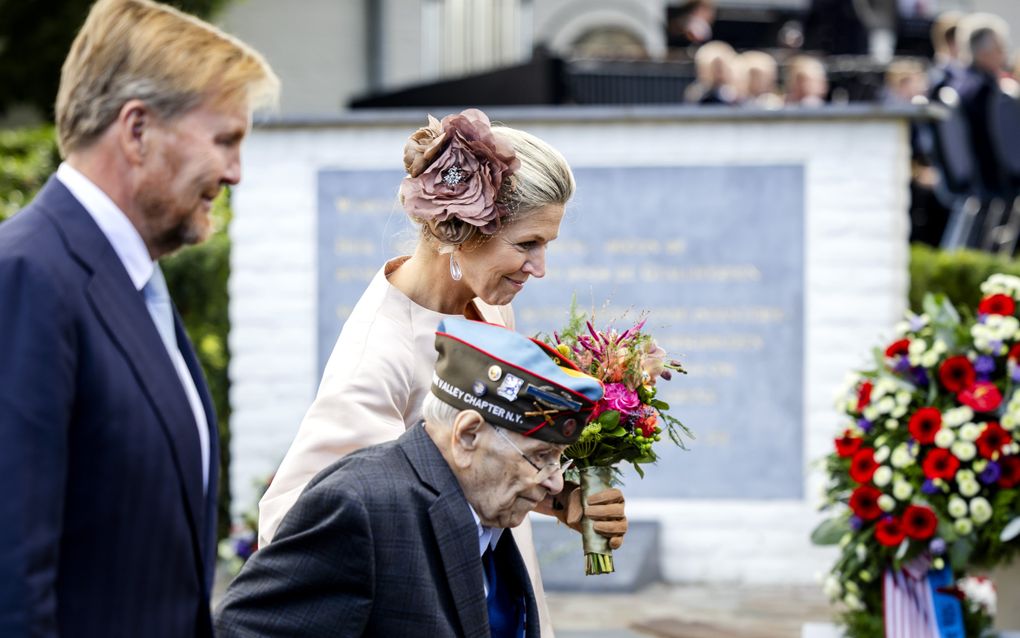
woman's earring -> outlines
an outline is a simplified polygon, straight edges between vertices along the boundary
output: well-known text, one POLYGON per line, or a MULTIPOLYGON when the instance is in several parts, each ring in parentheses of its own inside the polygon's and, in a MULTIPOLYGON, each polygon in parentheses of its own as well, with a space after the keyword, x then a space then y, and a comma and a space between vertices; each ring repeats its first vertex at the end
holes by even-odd
POLYGON ((462 271, 458 263, 456 262, 454 253, 450 252, 450 272, 451 278, 455 281, 460 281, 462 277, 462 271))

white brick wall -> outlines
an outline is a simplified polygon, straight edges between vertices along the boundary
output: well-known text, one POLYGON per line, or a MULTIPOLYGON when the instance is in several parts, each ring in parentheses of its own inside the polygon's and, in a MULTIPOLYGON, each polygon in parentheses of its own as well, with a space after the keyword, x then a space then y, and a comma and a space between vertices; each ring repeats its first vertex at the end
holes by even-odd
MULTIPOLYGON (((666 109, 518 111, 490 111, 491 117, 539 135, 561 150, 573 166, 769 164, 803 164, 806 168, 804 425, 805 501, 629 500, 628 516, 662 521, 665 577, 674 581, 811 582, 830 565, 834 554, 811 546, 807 536, 818 519, 816 509, 823 482, 815 462, 828 451, 839 423, 832 402, 847 370, 863 364, 877 338, 887 336, 904 309, 908 284, 907 210, 909 152, 905 120, 881 112, 841 111, 795 119, 781 115, 752 118, 708 110, 692 117, 688 111, 666 109)), ((405 138, 425 118, 419 113, 350 118, 329 124, 258 127, 245 147, 243 184, 236 189, 230 302, 234 508, 242 511, 254 502, 253 481, 273 471, 285 452, 317 388, 316 303, 316 173, 322 168, 396 168, 405 138)))

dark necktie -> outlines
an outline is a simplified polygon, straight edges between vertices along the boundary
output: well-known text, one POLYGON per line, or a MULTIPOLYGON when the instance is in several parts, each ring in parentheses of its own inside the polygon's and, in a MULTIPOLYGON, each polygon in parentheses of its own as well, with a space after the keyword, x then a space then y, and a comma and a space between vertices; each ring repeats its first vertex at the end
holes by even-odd
POLYGON ((500 578, 494 551, 490 545, 483 554, 482 561, 488 587, 487 602, 491 638, 520 638, 523 634, 523 613, 520 596, 515 594, 508 586, 507 578, 500 578))

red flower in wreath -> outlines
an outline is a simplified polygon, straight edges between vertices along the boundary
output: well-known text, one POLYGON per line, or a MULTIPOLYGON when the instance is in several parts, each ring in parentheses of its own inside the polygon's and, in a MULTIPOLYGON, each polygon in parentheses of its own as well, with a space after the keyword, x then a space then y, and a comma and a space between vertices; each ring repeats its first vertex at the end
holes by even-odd
POLYGON ((1011 489, 1020 485, 1020 456, 1011 456, 1000 459, 999 464, 1001 472, 998 481, 998 485, 1003 488, 1011 489))
POLYGON ((960 462, 952 453, 945 449, 937 448, 930 451, 926 456, 922 465, 925 476, 930 479, 951 479, 959 468, 960 462))
POLYGON ((894 342, 887 347, 885 351, 885 356, 888 358, 892 358, 898 356, 907 355, 909 351, 909 339, 901 339, 894 342))
POLYGON ((931 407, 924 407, 917 410, 911 417, 908 425, 908 429, 912 436, 919 442, 923 444, 933 444, 936 435, 941 427, 941 413, 937 408, 931 407))
POLYGON ((855 453, 851 460, 850 468, 849 472, 852 478, 859 483, 864 484, 871 480, 879 465, 874 458, 874 450, 871 448, 862 448, 855 453))
POLYGON ((1003 294, 995 294, 983 298, 979 304, 978 311, 980 314, 991 315, 1013 315, 1015 308, 1015 302, 1010 296, 1003 294))
POLYGON ((875 538, 882 545, 890 547, 894 547, 900 544, 905 538, 905 532, 900 520, 893 517, 886 517, 879 521, 875 528, 875 538))
POLYGON ((936 532, 938 520, 934 512, 929 507, 910 505, 905 510, 902 519, 904 531, 909 538, 917 540, 925 540, 932 537, 936 532))
POLYGON ((966 356, 958 355, 946 359, 941 365, 939 369, 939 377, 944 387, 951 392, 956 393, 969 388, 974 385, 976 378, 975 368, 966 356))
POLYGON ((841 438, 835 439, 835 446, 839 457, 844 458, 852 457, 861 447, 863 443, 862 438, 851 436, 848 429, 841 438))
POLYGON ((978 382, 973 386, 958 393, 957 398, 960 402, 978 412, 989 412, 998 408, 1003 399, 1001 393, 993 383, 989 382, 978 382))
POLYGON ((862 485, 853 491, 849 501, 849 505, 854 514, 863 520, 868 521, 873 520, 881 516, 882 511, 878 504, 878 500, 882 493, 877 488, 867 485, 862 485))
POLYGON ((996 422, 989 422, 976 441, 976 443, 979 453, 985 458, 992 459, 1001 452, 1003 447, 1011 443, 1012 441, 1011 435, 996 422))
POLYGON ((858 395, 857 412, 862 412, 864 408, 870 404, 872 389, 873 391, 873 384, 869 381, 864 381, 861 385, 858 391, 858 395))
POLYGON ((1008 352, 1007 359, 1015 362, 1020 361, 1020 344, 1014 344, 1008 352))

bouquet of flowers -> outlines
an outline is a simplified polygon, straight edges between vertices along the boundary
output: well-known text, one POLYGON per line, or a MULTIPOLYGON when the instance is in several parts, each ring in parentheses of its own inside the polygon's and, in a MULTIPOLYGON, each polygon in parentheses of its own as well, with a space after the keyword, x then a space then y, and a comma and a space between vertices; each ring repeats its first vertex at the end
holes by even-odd
POLYGON ((875 365, 852 375, 837 408, 845 415, 845 425, 825 463, 829 477, 826 508, 834 514, 812 533, 816 544, 839 544, 842 551, 825 585, 830 598, 844 602, 843 620, 850 638, 897 636, 891 624, 903 608, 940 635, 980 636, 991 624, 995 607, 993 587, 966 574, 971 570, 990 568, 1009 560, 1020 550, 1020 516, 1020 391, 1020 321, 1017 317, 1020 278, 995 274, 980 286, 984 296, 975 314, 963 318, 944 297, 928 295, 922 314, 911 314, 896 327, 896 340, 875 352, 875 365), (913 591, 915 604, 902 606, 901 593, 913 591))
MULTIPOLYGON (((580 485, 584 502, 592 495, 619 483, 619 463, 630 462, 641 477, 645 476, 641 465, 658 460, 653 445, 661 440, 664 429, 674 443, 685 449, 684 436, 694 438, 689 429, 668 413, 669 405, 656 397, 658 379, 670 380, 673 372, 687 374, 678 360, 667 360, 665 352, 644 329, 645 320, 622 332, 613 329, 597 330, 575 307, 571 307, 571 321, 567 328, 545 340, 577 365, 582 371, 602 381, 606 394, 596 405, 578 440, 567 449, 564 456, 574 464, 576 475, 570 476, 580 485)), ((587 575, 610 573, 614 571, 612 554, 607 539, 595 532, 591 521, 585 518, 581 523, 587 575)))

